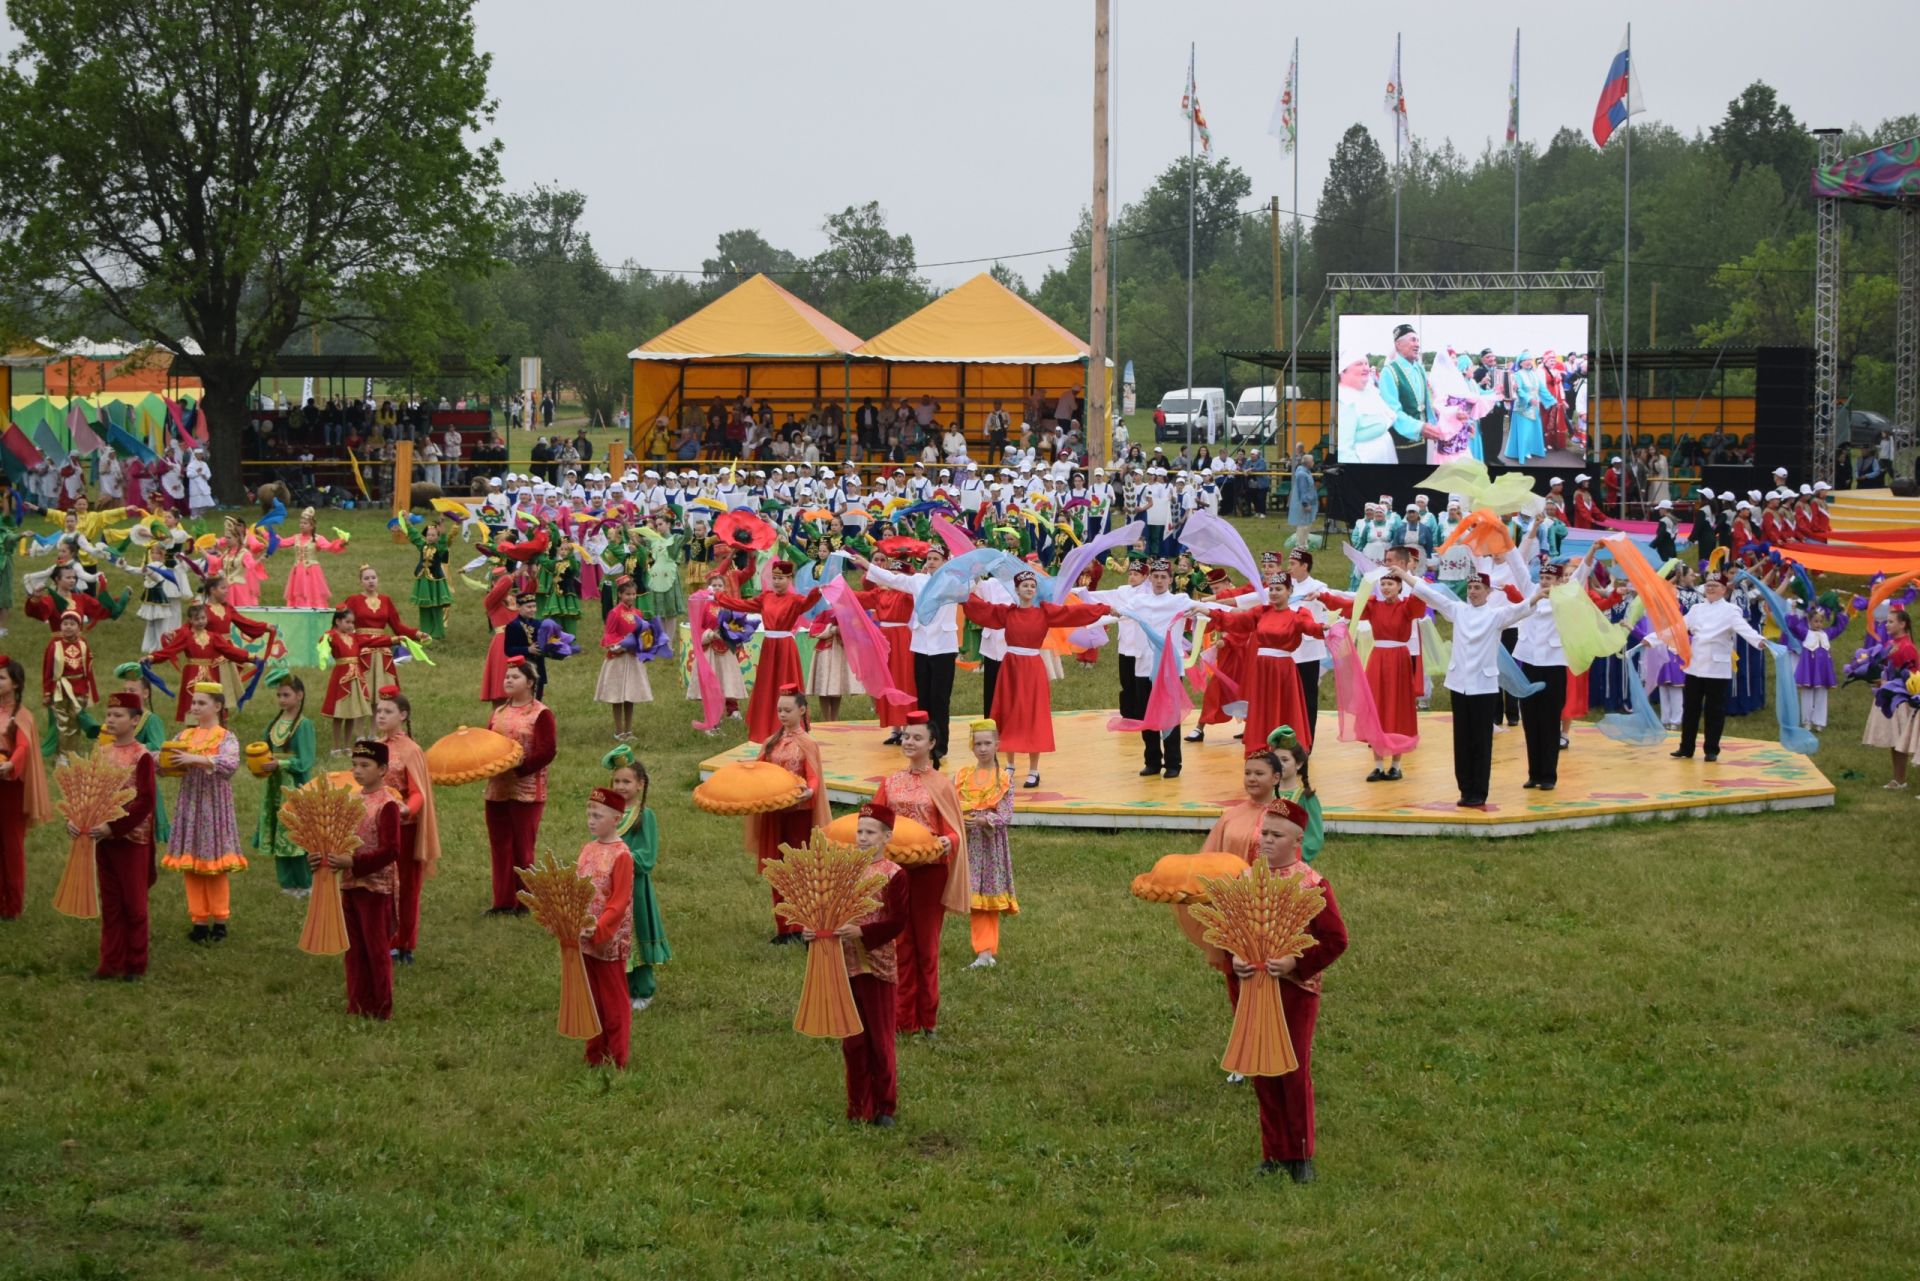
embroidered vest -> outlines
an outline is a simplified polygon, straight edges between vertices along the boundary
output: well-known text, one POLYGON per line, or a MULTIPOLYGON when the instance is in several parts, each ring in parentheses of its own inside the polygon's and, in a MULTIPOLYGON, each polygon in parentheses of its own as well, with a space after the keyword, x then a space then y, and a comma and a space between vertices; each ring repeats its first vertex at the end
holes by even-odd
MULTIPOLYGON (((871 950, 867 949, 859 938, 841 939, 849 978, 867 974, 886 983, 897 983, 897 938, 871 950)), ((883 857, 873 862, 872 869, 884 873, 889 882, 903 870, 897 865, 883 857)), ((877 910, 860 919, 859 924, 864 925, 878 921, 881 913, 877 910)))
MULTIPOLYGON (((593 841, 583 846, 576 864, 576 875, 593 883, 594 892, 587 911, 596 922, 604 909, 614 867, 619 860, 632 858, 623 840, 593 841)), ((631 904, 612 936, 605 943, 597 945, 589 941, 582 943, 582 954, 606 961, 626 962, 631 954, 634 930, 631 904)))

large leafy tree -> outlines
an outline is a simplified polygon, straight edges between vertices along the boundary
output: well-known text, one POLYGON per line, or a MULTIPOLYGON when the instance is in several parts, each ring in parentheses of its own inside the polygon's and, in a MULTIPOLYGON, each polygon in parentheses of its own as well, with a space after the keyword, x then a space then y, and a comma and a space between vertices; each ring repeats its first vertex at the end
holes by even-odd
POLYGON ((10 282, 1 303, 32 330, 69 334, 106 329, 161 345, 203 382, 217 491, 230 501, 242 494, 239 440, 249 393, 265 363, 293 339, 319 327, 358 332, 369 344, 431 364, 460 330, 452 304, 456 281, 485 269, 495 244, 499 144, 478 137, 494 109, 485 88, 490 59, 475 49, 470 0, 178 0, 161 6, 105 0, 13 0, 8 13, 21 38, 0 81, 0 275, 10 282))

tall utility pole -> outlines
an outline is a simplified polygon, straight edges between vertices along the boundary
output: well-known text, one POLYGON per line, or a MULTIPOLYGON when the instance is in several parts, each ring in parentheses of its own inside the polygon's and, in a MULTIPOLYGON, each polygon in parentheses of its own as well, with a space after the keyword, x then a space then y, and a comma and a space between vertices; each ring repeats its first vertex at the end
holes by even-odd
POLYGON ((1106 362, 1107 354, 1109 148, 1108 113, 1109 0, 1094 0, 1095 19, 1094 42, 1093 166, 1090 321, 1086 397, 1086 426, 1089 456, 1102 465, 1111 464, 1111 423, 1106 362))

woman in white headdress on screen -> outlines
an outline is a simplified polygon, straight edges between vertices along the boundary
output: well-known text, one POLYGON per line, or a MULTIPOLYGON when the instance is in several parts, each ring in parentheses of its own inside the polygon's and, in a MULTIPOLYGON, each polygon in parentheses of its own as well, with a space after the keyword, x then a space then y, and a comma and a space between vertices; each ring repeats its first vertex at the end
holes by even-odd
POLYGON ((1349 360, 1339 369, 1337 457, 1341 464, 1395 463, 1396 452, 1392 431, 1395 415, 1380 393, 1369 361, 1362 355, 1349 360))

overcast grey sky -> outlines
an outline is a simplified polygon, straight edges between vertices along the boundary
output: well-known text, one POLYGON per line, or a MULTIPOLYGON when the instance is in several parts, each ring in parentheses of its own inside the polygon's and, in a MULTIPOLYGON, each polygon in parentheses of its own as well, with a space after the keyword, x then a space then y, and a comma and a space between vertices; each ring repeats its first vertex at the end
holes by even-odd
MULTIPOLYGON (((604 257, 661 268, 697 268, 721 230, 751 225, 780 247, 816 253, 825 212, 877 198, 926 263, 1003 256, 1032 283, 1063 255, 1010 259, 1010 255, 1062 246, 1090 197, 1093 4, 1064 0, 794 4, 786 0, 677 4, 612 0, 480 0, 479 38, 493 52, 508 184, 552 180, 587 192, 590 232, 604 257)), ((1275 4, 1225 0, 1117 0, 1117 195, 1129 200, 1188 143, 1179 109, 1189 40, 1197 43, 1198 84, 1216 149, 1251 175, 1257 199, 1288 198, 1292 171, 1266 130, 1295 36, 1301 41, 1301 201, 1311 210, 1339 135, 1357 120, 1385 138, 1381 102, 1396 30, 1404 32, 1404 75, 1412 131, 1475 152, 1504 131, 1515 13, 1539 14, 1523 21, 1522 136, 1542 144, 1562 125, 1588 127, 1605 70, 1630 17, 1647 116, 1689 131, 1708 128, 1748 82, 1767 80, 1808 126, 1867 124, 1920 108, 1911 66, 1914 6, 1895 0, 1675 0, 1633 11, 1498 5, 1275 4), (1806 25, 1813 15, 1831 25, 1830 57, 1806 25)), ((929 267, 936 284, 954 285, 984 266, 929 267)))
MULTIPOLYGON (((593 240, 608 261, 697 270, 721 230, 756 226, 775 244, 807 255, 820 249, 825 213, 876 198, 926 263, 1001 256, 1032 283, 1064 255, 1013 256, 1063 246, 1090 194, 1092 4, 1080 0, 820 1, 478 0, 479 42, 492 53, 507 182, 515 189, 546 180, 585 191, 593 240)), ((1300 193, 1311 211, 1338 136, 1357 120, 1384 137, 1381 101, 1396 30, 1404 32, 1404 74, 1412 130, 1422 138, 1448 137, 1469 154, 1503 137, 1515 13, 1523 19, 1522 136, 1541 144, 1561 125, 1588 126, 1606 67, 1630 17, 1647 116, 1690 132, 1710 126, 1746 83, 1765 79, 1809 126, 1867 124, 1920 108, 1910 57, 1916 25, 1912 0, 1671 0, 1636 11, 1592 8, 1358 3, 1280 4, 1233 0, 1117 0, 1116 198, 1130 199, 1187 145, 1179 106, 1190 40, 1197 44, 1200 95, 1216 148, 1252 176, 1256 198, 1288 197, 1292 171, 1265 130, 1296 35, 1302 44, 1300 193)), ((927 268, 936 284, 955 285, 984 264, 927 268)))

